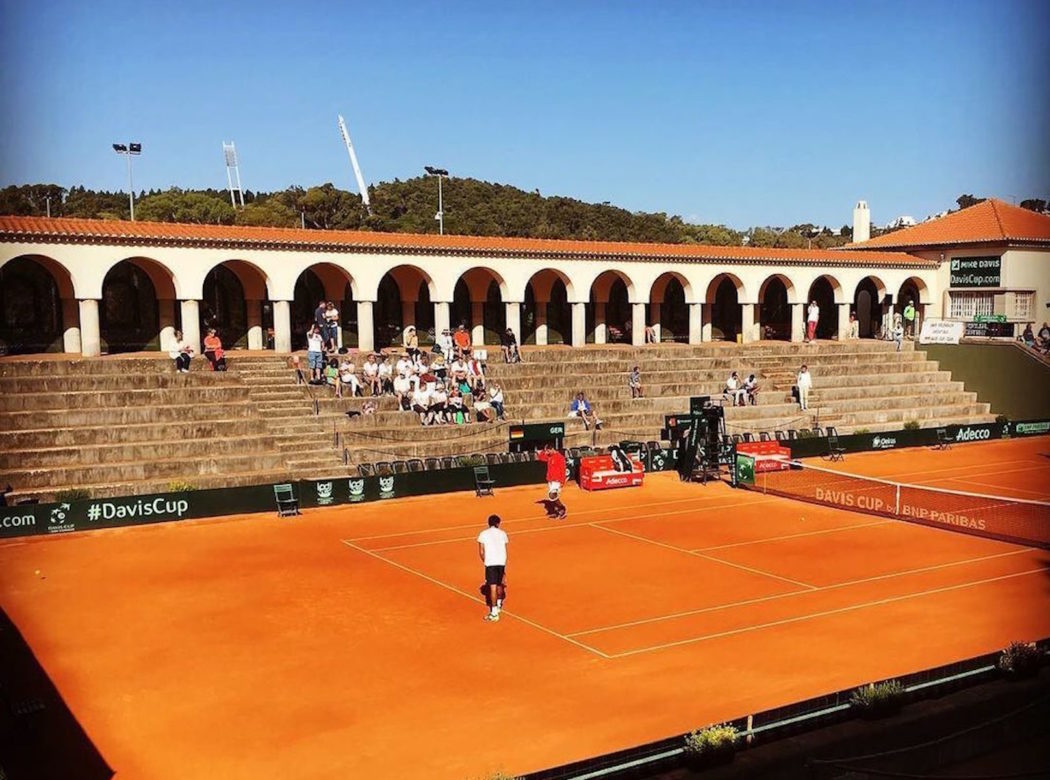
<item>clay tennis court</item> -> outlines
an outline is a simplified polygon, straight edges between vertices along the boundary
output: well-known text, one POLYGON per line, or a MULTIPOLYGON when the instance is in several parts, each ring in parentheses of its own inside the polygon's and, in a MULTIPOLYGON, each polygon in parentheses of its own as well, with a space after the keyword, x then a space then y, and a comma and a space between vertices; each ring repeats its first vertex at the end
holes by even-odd
MULTIPOLYGON (((710 484, 682 484, 674 474, 656 474, 640 489, 590 493, 567 489, 568 520, 545 519, 542 486, 498 490, 495 499, 454 494, 308 511, 294 520, 262 515, 156 525, 0 544, 0 603, 21 631, 81 725, 118 778, 255 777, 481 779, 496 770, 523 773, 653 740, 794 701, 999 649, 1013 640, 1050 636, 1050 554, 1042 550, 710 484), (483 578, 474 538, 494 510, 511 538, 506 611, 498 624, 486 624, 478 588, 483 578)), ((1029 498, 1050 497, 1050 438, 955 445, 950 451, 912 450, 849 456, 834 468, 904 481, 1029 498)))

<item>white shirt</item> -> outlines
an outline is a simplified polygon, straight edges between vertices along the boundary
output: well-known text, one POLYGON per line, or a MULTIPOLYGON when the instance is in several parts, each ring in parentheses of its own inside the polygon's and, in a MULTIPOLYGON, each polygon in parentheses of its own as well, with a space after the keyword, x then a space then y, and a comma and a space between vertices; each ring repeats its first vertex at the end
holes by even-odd
POLYGON ((366 377, 374 377, 378 375, 378 364, 370 361, 365 363, 364 363, 362 368, 363 372, 366 377))
POLYGON ((429 406, 430 394, 426 389, 420 388, 412 393, 412 405, 426 408, 429 406))
POLYGON ((800 387, 804 387, 808 388, 812 386, 812 381, 811 374, 807 371, 801 372, 798 375, 796 384, 800 387))
POLYGON ((396 366, 397 373, 402 376, 407 376, 412 372, 413 366, 412 362, 403 356, 397 361, 396 366))
POLYGON ((736 377, 730 376, 726 381, 726 388, 729 390, 737 390, 739 387, 739 382, 736 377))
POLYGON ((392 375, 392 368, 389 363, 384 361, 384 362, 378 364, 378 373, 381 378, 390 378, 392 375))
POLYGON ((492 526, 480 533, 477 540, 484 547, 484 566, 505 566, 507 561, 507 554, 506 547, 509 542, 507 534, 497 527, 492 526))
POLYGON ((490 391, 490 396, 491 400, 497 403, 503 403, 503 394, 501 388, 493 387, 490 391))
POLYGON ((808 322, 819 322, 819 307, 816 305, 810 305, 808 309, 808 322))
POLYGON ((394 379, 393 387, 396 393, 403 394, 409 392, 411 385, 407 377, 399 376, 394 379))
POLYGON ((451 365, 451 371, 453 375, 460 374, 467 374, 467 366, 464 362, 460 360, 455 360, 451 365))
POLYGON ((476 360, 470 360, 467 365, 468 373, 473 376, 478 377, 483 377, 483 371, 480 362, 476 360))
POLYGON ((308 335, 308 352, 322 352, 324 343, 322 336, 318 333, 316 334, 312 333, 308 335))

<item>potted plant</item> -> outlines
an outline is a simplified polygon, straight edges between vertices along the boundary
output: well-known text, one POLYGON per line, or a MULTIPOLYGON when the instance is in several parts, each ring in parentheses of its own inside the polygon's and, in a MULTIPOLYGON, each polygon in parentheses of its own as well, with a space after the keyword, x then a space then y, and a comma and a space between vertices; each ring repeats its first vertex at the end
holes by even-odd
POLYGON ((730 762, 734 756, 739 733, 735 726, 728 724, 721 724, 690 732, 684 739, 683 754, 686 765, 692 769, 701 769, 730 762))
POLYGON ((872 719, 886 717, 899 711, 903 705, 905 690, 902 684, 894 679, 884 682, 871 684, 857 689, 852 695, 850 701, 851 707, 855 709, 862 718, 872 719))
POLYGON ((1000 671, 1009 679, 1025 679, 1035 676, 1038 672, 1042 659, 1043 654, 1034 643, 1012 642, 1009 647, 1002 651, 997 664, 1000 671))

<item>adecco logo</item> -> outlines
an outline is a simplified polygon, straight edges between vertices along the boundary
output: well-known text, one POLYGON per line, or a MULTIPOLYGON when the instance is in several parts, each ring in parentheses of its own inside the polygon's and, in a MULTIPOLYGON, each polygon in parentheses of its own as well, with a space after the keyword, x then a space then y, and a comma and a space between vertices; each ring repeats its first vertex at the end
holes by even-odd
POLYGON ((966 442, 991 439, 991 430, 987 428, 983 429, 962 428, 956 433, 955 442, 966 442))
POLYGON ((872 449, 883 449, 894 448, 896 445, 896 439, 893 437, 885 437, 875 436, 872 441, 872 449))

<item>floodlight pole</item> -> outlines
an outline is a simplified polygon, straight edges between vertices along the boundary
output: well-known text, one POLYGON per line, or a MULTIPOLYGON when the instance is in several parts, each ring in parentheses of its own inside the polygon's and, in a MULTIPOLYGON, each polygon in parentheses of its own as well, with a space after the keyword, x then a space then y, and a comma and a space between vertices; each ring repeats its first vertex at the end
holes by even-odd
POLYGON ((132 170, 132 163, 131 159, 133 155, 137 155, 141 153, 141 144, 136 142, 132 142, 127 144, 112 144, 114 151, 118 154, 123 155, 127 158, 129 185, 129 197, 130 217, 131 221, 135 221, 134 208, 134 194, 132 170))
POLYGON ((448 171, 444 169, 440 169, 432 166, 425 166, 426 173, 430 175, 437 176, 439 184, 439 202, 438 211, 434 218, 439 221, 439 234, 443 234, 443 205, 442 178, 449 175, 448 171))

